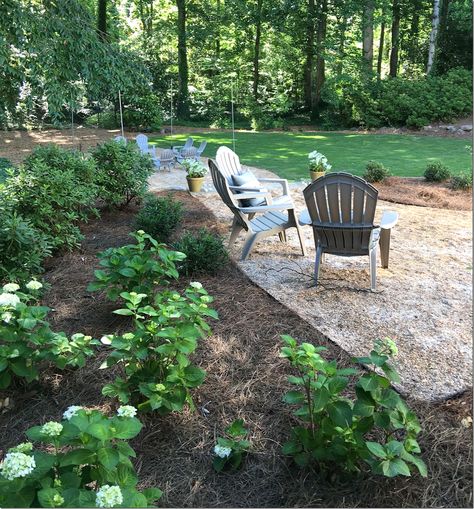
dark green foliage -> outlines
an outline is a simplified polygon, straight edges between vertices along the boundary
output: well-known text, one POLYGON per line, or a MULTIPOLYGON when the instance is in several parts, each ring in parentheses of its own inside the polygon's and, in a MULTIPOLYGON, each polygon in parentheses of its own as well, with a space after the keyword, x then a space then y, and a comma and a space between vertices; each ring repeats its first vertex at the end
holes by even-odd
POLYGON ((180 240, 174 244, 174 248, 178 251, 183 252, 187 257, 179 263, 178 267, 180 272, 188 275, 192 275, 201 273, 216 274, 228 261, 228 253, 221 237, 204 228, 195 233, 188 232, 182 236, 180 240))
POLYGON ((428 164, 424 172, 424 176, 427 181, 434 182, 441 182, 446 180, 450 178, 451 174, 450 170, 444 165, 438 161, 428 164))
POLYGON ((462 174, 452 176, 449 183, 449 187, 454 190, 468 190, 472 188, 473 178, 471 173, 460 173, 462 174))
POLYGON ((78 245, 82 237, 77 223, 86 219, 95 212, 94 206, 98 189, 93 182, 95 167, 94 161, 79 152, 66 150, 53 145, 36 148, 27 158, 14 177, 8 179, 2 192, 5 207, 28 221, 35 229, 39 230, 53 249, 66 248, 70 249, 78 245))
POLYGON ((390 177, 390 172, 382 163, 374 161, 369 161, 366 166, 366 169, 362 177, 369 182, 373 183, 378 182, 383 182, 385 178, 390 177))
POLYGON ((217 472, 221 472, 223 470, 236 470, 241 467, 242 461, 247 452, 250 447, 250 442, 243 438, 248 435, 248 431, 244 426, 244 422, 241 418, 235 421, 225 429, 227 437, 218 437, 216 446, 214 449, 215 456, 213 462, 213 467, 217 472))
POLYGON ((0 157, 0 184, 5 181, 9 174, 9 170, 10 171, 15 168, 12 162, 6 158, 2 157, 0 157))
POLYGON ((150 194, 145 199, 144 204, 136 218, 136 225, 137 229, 143 230, 154 238, 159 242, 167 242, 172 232, 181 222, 183 215, 183 206, 181 202, 174 200, 171 195, 164 197, 157 197, 150 194))
POLYGON ((112 140, 97 146, 91 153, 97 165, 96 180, 99 196, 108 206, 122 206, 128 204, 133 198, 143 196, 146 190, 148 177, 153 173, 153 163, 150 156, 142 154, 134 144, 122 144, 112 140))
POLYGON ((42 267, 42 263, 45 258, 51 255, 52 247, 48 235, 39 230, 32 225, 30 221, 19 216, 10 210, 4 210, 0 209, 0 285, 8 281, 13 281, 17 282, 29 280, 33 276, 37 275, 43 271, 42 267))
POLYGON ((131 104, 126 106, 124 110, 124 125, 129 128, 134 130, 151 131, 155 131, 159 130, 162 124, 162 112, 159 99, 156 95, 148 94, 148 95, 137 97, 131 104))

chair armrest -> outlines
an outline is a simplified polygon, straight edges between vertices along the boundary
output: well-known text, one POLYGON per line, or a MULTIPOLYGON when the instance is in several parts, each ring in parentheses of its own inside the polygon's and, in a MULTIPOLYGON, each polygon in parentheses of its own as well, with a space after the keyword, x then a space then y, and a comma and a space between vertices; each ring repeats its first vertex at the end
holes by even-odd
POLYGON ((294 209, 294 204, 290 202, 287 203, 270 205, 259 206, 253 207, 238 207, 239 211, 246 214, 252 214, 261 212, 274 211, 287 210, 294 209))
POLYGON ((288 183, 287 179, 275 178, 258 178, 257 176, 257 180, 260 182, 274 183, 279 184, 281 185, 283 190, 283 194, 288 195, 289 195, 289 190, 288 183))
POLYGON ((299 216, 298 221, 301 226, 309 225, 312 224, 312 221, 310 217, 308 209, 306 209, 302 211, 299 216))
POLYGON ((266 192, 256 191, 257 192, 247 191, 249 192, 239 193, 235 193, 233 194, 234 198, 238 200, 255 198, 264 197, 262 198, 267 198, 271 197, 270 193, 266 192))
POLYGON ((394 211, 384 211, 380 222, 380 228, 385 229, 390 229, 392 228, 397 224, 399 216, 398 212, 394 211))
MULTIPOLYGON (((231 191, 236 191, 255 192, 262 192, 266 194, 269 192, 265 191, 264 191, 260 188, 254 188, 250 187, 238 186, 229 185, 229 189, 233 190, 231 191)), ((233 193, 236 194, 241 194, 239 193, 233 193)))

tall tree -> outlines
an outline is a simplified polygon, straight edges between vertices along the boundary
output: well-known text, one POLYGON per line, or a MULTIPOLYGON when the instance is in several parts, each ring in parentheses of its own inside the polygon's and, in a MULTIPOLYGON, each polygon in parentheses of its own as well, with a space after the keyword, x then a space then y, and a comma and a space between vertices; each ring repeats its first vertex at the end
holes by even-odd
POLYGON ((258 98, 259 74, 259 66, 261 43, 262 24, 262 20, 263 0, 257 0, 255 22, 255 38, 254 47, 253 70, 253 96, 256 101, 258 98))
POLYGON ((186 0, 176 0, 178 11, 178 21, 177 25, 178 31, 178 84, 177 105, 176 110, 178 118, 185 119, 189 118, 190 113, 189 106, 189 99, 188 84, 189 74, 187 52, 186 16, 186 0))
POLYGON ((98 0, 97 13, 97 27, 98 33, 102 40, 106 40, 107 36, 107 0, 98 0))
POLYGON ((396 77, 398 72, 399 53, 400 35, 400 19, 401 15, 400 0, 393 0, 392 7, 392 13, 391 42, 390 64, 389 73, 390 77, 396 77))
POLYGON ((365 69, 369 74, 372 73, 373 67, 373 49, 374 27, 374 18, 375 0, 365 0, 364 4, 362 20, 363 44, 363 56, 365 69))
POLYGON ((382 20, 380 28, 380 33, 378 53, 377 64, 377 79, 380 80, 381 78, 382 65, 383 61, 383 56, 385 32, 386 24, 384 11, 382 9, 382 20))
POLYGON ((314 51, 315 29, 315 13, 316 11, 315 0, 308 0, 307 10, 306 27, 305 56, 304 81, 304 97, 305 107, 310 111, 312 110, 313 94, 313 84, 314 62, 314 51))
POLYGON ((325 80, 325 44, 327 28, 328 4, 328 0, 320 0, 318 7, 318 20, 316 34, 316 68, 313 99, 312 98, 311 118, 315 120, 319 118, 320 114, 321 93, 325 80))
POLYGON ((430 74, 432 71, 435 57, 436 45, 439 23, 439 14, 440 0, 433 0, 432 20, 432 24, 429 41, 428 53, 427 70, 427 74, 430 74))

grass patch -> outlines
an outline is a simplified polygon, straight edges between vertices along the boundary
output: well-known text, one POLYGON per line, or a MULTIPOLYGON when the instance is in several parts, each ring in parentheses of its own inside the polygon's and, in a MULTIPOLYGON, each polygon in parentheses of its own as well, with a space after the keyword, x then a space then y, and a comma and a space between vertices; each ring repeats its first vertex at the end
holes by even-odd
MULTIPOLYGON (((315 133, 303 132, 299 133, 289 132, 246 132, 238 131, 236 135, 236 151, 244 164, 259 167, 273 171, 282 177, 290 179, 308 178, 307 154, 314 149, 326 155, 335 171, 348 171, 357 175, 363 175, 368 160, 377 160, 390 170, 393 176, 422 176, 427 164, 438 160, 450 168, 454 175, 471 170, 471 155, 465 147, 470 141, 463 139, 406 135, 353 134, 328 132, 315 133)), ((204 154, 214 158, 217 148, 221 145, 232 147, 232 132, 210 131, 202 133, 192 133, 193 137, 198 143, 204 139, 209 142, 204 154)), ((152 140, 162 148, 182 143, 189 135, 180 134, 171 136, 157 137, 152 140)))

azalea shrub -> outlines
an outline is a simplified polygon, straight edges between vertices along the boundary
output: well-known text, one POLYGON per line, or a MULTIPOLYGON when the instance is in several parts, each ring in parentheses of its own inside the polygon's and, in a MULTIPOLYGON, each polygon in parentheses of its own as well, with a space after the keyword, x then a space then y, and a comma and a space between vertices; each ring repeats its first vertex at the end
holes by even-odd
POLYGON ((32 280, 20 291, 20 286, 15 283, 9 283, 3 286, 0 295, 0 335, 1 339, 0 352, 0 389, 8 388, 15 378, 24 380, 27 384, 39 378, 39 367, 45 362, 49 362, 62 369, 68 366, 84 367, 87 356, 93 355, 91 337, 80 334, 74 334, 70 339, 63 332, 53 332, 47 320, 50 308, 38 305, 38 293, 43 285, 38 281, 32 280))
POLYGON ((137 215, 136 220, 136 224, 137 228, 146 232, 155 238, 158 242, 167 242, 175 228, 181 223, 183 215, 183 206, 182 202, 175 200, 172 195, 161 197, 150 194, 145 198, 143 206, 137 215))
POLYGON ((220 472, 225 469, 234 470, 238 469, 241 465, 244 456, 250 448, 250 442, 244 438, 248 435, 248 431, 244 426, 244 422, 241 418, 233 422, 230 426, 226 428, 226 437, 218 437, 217 442, 214 448, 214 454, 213 467, 215 471, 220 472))
POLYGON ((144 195, 147 187, 147 180, 154 170, 152 159, 148 154, 142 154, 134 143, 124 144, 112 140, 97 146, 91 153, 97 165, 97 171, 95 181, 99 189, 99 195, 106 205, 118 207, 126 205, 133 199, 144 195))
POLYGON ((118 299, 122 292, 133 292, 146 295, 143 299, 152 299, 156 287, 167 285, 170 280, 179 278, 175 263, 185 259, 184 253, 169 250, 164 244, 160 244, 153 237, 140 230, 130 235, 136 239, 136 244, 127 245, 117 248, 110 248, 99 254, 101 269, 95 271, 95 280, 89 284, 88 291, 106 290, 108 298, 114 301, 118 299))
POLYGON ((150 305, 148 295, 124 292, 120 294, 126 306, 113 312, 117 314, 129 316, 133 319, 133 330, 124 334, 103 336, 101 342, 112 350, 101 368, 106 368, 117 364, 122 367, 123 375, 104 387, 102 391, 104 395, 118 398, 121 403, 132 402, 137 405, 139 410, 147 411, 152 410, 162 414, 182 410, 185 404, 194 409, 190 390, 202 384, 205 376, 205 371, 191 363, 190 356, 197 348, 198 341, 209 333, 210 328, 206 321, 207 318, 217 318, 217 312, 209 307, 212 300, 200 283, 194 282, 182 293, 172 290, 164 290, 156 294, 150 305))
POLYGON ((50 421, 41 426, 30 428, 26 433, 29 440, 9 449, 0 465, 0 506, 6 507, 150 507, 163 494, 158 488, 148 488, 141 492, 136 489, 138 478, 131 460, 136 454, 127 442, 138 435, 143 425, 136 417, 136 409, 131 406, 119 407, 116 415, 110 418, 99 411, 72 405, 65 411, 61 422, 50 421))
POLYGON ((284 397, 285 403, 298 406, 293 415, 301 422, 291 430, 291 439, 283 445, 283 453, 289 455, 302 467, 315 462, 323 472, 329 465, 351 472, 359 472, 364 462, 371 468, 373 473, 391 477, 400 475, 409 476, 415 469, 423 476, 427 476, 427 468, 420 456, 420 449, 416 438, 421 429, 417 418, 397 392, 391 386, 391 382, 399 382, 399 376, 388 361, 397 352, 396 345, 389 339, 377 341, 369 356, 356 358, 357 363, 371 366, 375 371, 362 372, 353 368, 338 368, 336 361, 327 361, 319 354, 326 349, 307 343, 298 344, 291 336, 281 336, 285 344, 281 351, 281 356, 287 359, 298 372, 287 379, 298 388, 287 393, 284 397), (344 395, 350 381, 350 377, 355 377, 355 398, 344 395))

